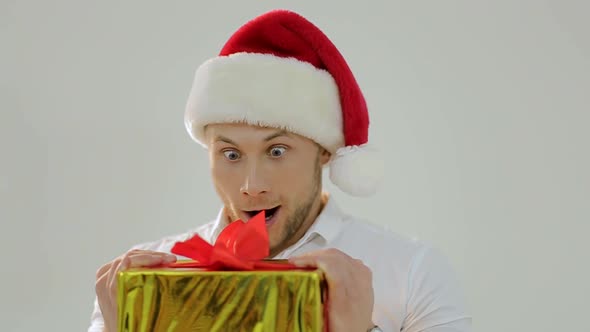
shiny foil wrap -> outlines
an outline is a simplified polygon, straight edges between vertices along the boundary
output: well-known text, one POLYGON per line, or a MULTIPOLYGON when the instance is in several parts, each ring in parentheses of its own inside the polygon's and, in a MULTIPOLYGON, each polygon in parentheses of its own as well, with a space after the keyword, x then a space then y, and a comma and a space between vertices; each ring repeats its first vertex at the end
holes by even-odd
POLYGON ((140 268, 120 272, 118 279, 119 332, 158 331, 177 332, 192 331, 324 331, 324 318, 325 286, 320 272, 307 270, 262 271, 212 271, 195 268, 140 268))

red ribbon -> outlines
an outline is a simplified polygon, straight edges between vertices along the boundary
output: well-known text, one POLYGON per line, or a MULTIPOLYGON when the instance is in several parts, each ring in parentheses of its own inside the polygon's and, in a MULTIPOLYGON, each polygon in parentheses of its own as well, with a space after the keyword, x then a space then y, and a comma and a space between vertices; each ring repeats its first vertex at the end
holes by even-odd
POLYGON ((215 270, 287 270, 296 269, 296 265, 275 261, 264 261, 269 255, 269 239, 265 221, 265 212, 261 211, 247 222, 236 220, 224 228, 213 245, 210 244, 197 234, 186 241, 176 242, 170 252, 192 259, 192 261, 180 261, 170 264, 169 267, 178 268, 182 267, 195 268, 203 268, 215 270))

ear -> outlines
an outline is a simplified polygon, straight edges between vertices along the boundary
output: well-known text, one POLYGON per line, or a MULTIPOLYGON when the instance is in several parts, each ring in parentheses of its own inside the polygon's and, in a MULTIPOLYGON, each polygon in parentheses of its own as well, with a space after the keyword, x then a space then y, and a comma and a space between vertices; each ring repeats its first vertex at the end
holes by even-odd
POLYGON ((331 153, 324 148, 320 146, 319 145, 320 152, 319 150, 320 156, 320 163, 322 166, 323 167, 330 161, 331 157, 331 153))

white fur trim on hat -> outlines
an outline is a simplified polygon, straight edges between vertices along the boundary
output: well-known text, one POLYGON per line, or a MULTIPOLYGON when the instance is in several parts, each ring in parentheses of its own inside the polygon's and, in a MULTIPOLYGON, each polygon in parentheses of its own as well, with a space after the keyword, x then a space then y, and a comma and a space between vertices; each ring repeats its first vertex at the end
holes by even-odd
POLYGON ((332 157, 330 164, 330 178, 333 183, 343 191, 355 196, 369 196, 375 193, 379 187, 384 174, 384 164, 379 151, 367 144, 359 146, 349 146, 338 149, 332 157))
POLYGON ((312 139, 332 153, 345 144, 342 126, 342 116, 338 88, 332 76, 326 71, 318 69, 308 63, 291 58, 283 58, 267 54, 247 53, 237 53, 227 56, 220 56, 209 60, 197 69, 187 103, 185 114, 185 125, 192 138, 205 147, 204 128, 207 124, 241 122, 257 125, 279 127, 312 139))

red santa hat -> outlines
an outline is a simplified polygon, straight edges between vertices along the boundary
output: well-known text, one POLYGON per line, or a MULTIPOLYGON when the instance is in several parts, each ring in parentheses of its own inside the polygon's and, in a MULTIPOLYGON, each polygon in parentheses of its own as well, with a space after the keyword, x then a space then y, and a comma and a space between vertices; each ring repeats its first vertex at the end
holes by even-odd
POLYGON ((273 10, 248 22, 236 31, 225 44, 218 55, 202 64, 196 71, 193 83, 186 106, 185 125, 192 138, 205 147, 204 128, 207 124, 236 122, 280 128, 312 139, 333 155, 329 164, 331 181, 343 191, 356 196, 367 196, 374 193, 384 171, 379 153, 368 143, 369 116, 365 99, 347 63, 336 47, 320 29, 299 14, 285 10, 273 10))

